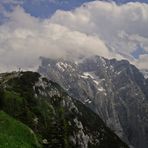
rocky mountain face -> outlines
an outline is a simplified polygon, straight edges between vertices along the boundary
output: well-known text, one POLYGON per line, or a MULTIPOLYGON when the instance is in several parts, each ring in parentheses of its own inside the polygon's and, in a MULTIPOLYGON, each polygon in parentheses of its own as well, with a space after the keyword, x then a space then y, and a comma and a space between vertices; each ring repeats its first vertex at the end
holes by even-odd
POLYGON ((141 71, 146 79, 148 79, 148 69, 141 69, 141 71))
POLYGON ((98 56, 94 56, 75 62, 71 61, 67 61, 62 59, 53 60, 53 59, 42 58, 42 64, 39 68, 39 73, 60 84, 64 89, 68 91, 69 95, 76 98, 91 109, 101 117, 108 126, 130 146, 136 148, 148 148, 148 82, 136 67, 130 64, 128 61, 124 60, 118 61, 114 59, 109 60, 98 56))
POLYGON ((0 128, 3 133, 0 133, 0 147, 11 148, 17 147, 28 148, 42 147, 51 148, 126 148, 129 147, 118 138, 104 123, 99 117, 98 115, 93 112, 79 101, 70 97, 57 83, 50 81, 45 78, 41 77, 38 73, 30 72, 14 72, 12 73, 8 73, 0 74, 0 128))

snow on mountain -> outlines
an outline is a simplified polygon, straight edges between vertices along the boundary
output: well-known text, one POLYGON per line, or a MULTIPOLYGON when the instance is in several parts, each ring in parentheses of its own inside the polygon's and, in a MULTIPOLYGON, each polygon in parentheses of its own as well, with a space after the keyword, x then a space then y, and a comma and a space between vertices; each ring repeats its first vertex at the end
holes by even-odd
POLYGON ((127 143, 137 148, 146 148, 148 144, 148 132, 147 134, 148 126, 148 89, 148 83, 142 74, 135 66, 131 65, 128 61, 124 60, 118 61, 114 59, 109 60, 102 57, 96 56, 84 59, 80 62, 68 61, 61 59, 54 60, 45 58, 42 58, 42 64, 39 68, 39 72, 50 79, 58 83, 66 89, 71 96, 77 98, 83 103, 90 108, 95 112, 100 115, 106 124, 114 131, 127 143), (63 70, 61 68, 57 68, 56 64, 61 62, 65 64, 60 64, 63 70), (47 65, 50 64, 50 67, 47 65))

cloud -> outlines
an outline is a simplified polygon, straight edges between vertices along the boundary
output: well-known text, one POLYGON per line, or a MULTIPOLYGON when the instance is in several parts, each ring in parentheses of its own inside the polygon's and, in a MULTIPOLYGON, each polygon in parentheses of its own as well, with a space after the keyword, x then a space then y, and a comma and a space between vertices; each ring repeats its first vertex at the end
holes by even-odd
POLYGON ((142 69, 148 69, 147 66, 148 68, 148 54, 142 54, 144 55, 140 55, 139 61, 138 59, 134 64, 141 68, 142 69))
POLYGON ((94 54, 100 54, 105 56, 109 55, 109 51, 103 41, 101 41, 98 37, 85 34, 78 31, 73 31, 66 27, 59 24, 52 23, 48 20, 41 20, 34 17, 28 14, 20 7, 16 7, 16 9, 11 13, 6 16, 9 17, 9 21, 4 24, 0 26, 0 63, 1 70, 11 69, 15 69, 21 67, 25 69, 37 67, 39 62, 39 57, 42 56, 54 58, 61 57, 77 59, 80 56, 88 56, 94 54))
POLYGON ((131 53, 136 50, 139 46, 142 46, 146 52, 148 49, 148 31, 147 27, 148 21, 148 4, 144 3, 134 2, 127 3, 122 5, 117 5, 117 4, 113 2, 112 3, 97 1, 93 1, 95 2, 86 3, 80 7, 72 11, 67 12, 65 11, 57 11, 52 17, 50 21, 67 27, 71 29, 72 30, 76 30, 80 32, 92 35, 95 35, 99 37, 110 49, 115 54, 119 54, 131 61, 134 62, 134 57, 132 57, 131 53))
POLYGON ((112 3, 97 1, 86 3, 72 11, 64 11, 58 10, 51 18, 45 19, 40 19, 32 16, 24 11, 24 9, 19 6, 15 7, 15 8, 11 13, 7 13, 8 21, 1 25, 0 26, 0 71, 11 70, 20 67, 24 69, 33 69, 37 67, 39 63, 39 57, 42 56, 49 57, 53 58, 62 57, 73 59, 77 59, 81 56, 87 56, 95 54, 110 58, 114 57, 118 59, 126 58, 136 65, 141 68, 148 68, 147 62, 148 42, 148 31, 147 27, 148 21, 148 4, 140 3, 137 2, 133 3, 129 3, 121 5, 117 5, 116 3, 112 3), (139 46, 143 48, 145 54, 139 56, 139 59, 134 59, 131 53, 136 50, 139 46))

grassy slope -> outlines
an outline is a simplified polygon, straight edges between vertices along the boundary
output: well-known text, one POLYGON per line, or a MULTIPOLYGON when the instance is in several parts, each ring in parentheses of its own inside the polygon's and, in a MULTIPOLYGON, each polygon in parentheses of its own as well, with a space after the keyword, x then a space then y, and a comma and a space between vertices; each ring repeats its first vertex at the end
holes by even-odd
POLYGON ((6 112, 0 111, 0 148, 30 148, 39 147, 39 145, 36 137, 32 130, 22 123, 16 120, 5 113, 6 112))

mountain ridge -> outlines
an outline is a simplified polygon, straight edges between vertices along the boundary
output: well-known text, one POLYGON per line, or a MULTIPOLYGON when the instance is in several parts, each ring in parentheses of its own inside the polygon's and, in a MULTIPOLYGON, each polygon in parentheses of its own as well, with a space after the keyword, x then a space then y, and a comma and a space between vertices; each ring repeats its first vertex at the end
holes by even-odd
MULTIPOLYGON (((57 83, 50 81, 36 73, 27 71, 28 72, 20 72, 6 73, 0 74, 0 110, 7 113, 10 116, 20 121, 24 124, 31 128, 36 135, 38 141, 41 147, 56 148, 93 148, 97 147, 106 148, 110 147, 115 148, 125 148, 129 147, 118 138, 104 123, 99 117, 99 116, 94 113, 77 100, 70 97, 57 83)), ((8 125, 8 130, 10 127, 8 125)), ((1 127, 1 121, 0 124, 1 127)))
POLYGON ((46 58, 42 58, 42 63, 39 68, 39 72, 50 79, 58 83, 67 90, 72 97, 79 98, 80 101, 102 117, 104 121, 111 129, 115 131, 117 135, 130 145, 132 145, 137 148, 146 148, 148 144, 146 137, 147 137, 148 119, 147 115, 148 111, 147 109, 148 105, 148 85, 147 81, 142 74, 136 67, 125 60, 118 61, 115 59, 108 60, 108 59, 98 56, 94 56, 92 57, 86 58, 78 62, 63 60, 60 59, 56 60, 46 58))

